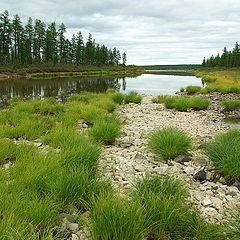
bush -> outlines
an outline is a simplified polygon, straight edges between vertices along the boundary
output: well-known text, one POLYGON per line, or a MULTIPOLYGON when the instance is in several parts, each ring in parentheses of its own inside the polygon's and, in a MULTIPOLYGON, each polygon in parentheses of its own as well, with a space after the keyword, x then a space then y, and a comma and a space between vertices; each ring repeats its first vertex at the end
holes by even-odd
POLYGON ((124 101, 124 94, 120 93, 117 93, 113 94, 112 98, 115 103, 120 104, 124 101))
POLYGON ((201 88, 200 86, 187 86, 186 88, 186 92, 189 94, 193 94, 199 92, 200 92, 201 88))
POLYGON ((146 217, 148 221, 148 239, 170 239, 174 240, 183 239, 202 239, 206 240, 217 239, 223 239, 221 230, 218 226, 206 224, 202 218, 198 216, 197 211, 195 210, 187 199, 188 193, 184 187, 183 183, 179 180, 176 180, 168 176, 151 176, 147 175, 147 176, 137 180, 135 184, 135 190, 133 193, 133 198, 136 202, 140 202, 144 209, 146 217))
POLYGON ((157 129, 151 133, 149 141, 149 146, 152 151, 161 159, 164 160, 172 159, 178 156, 178 155, 187 154, 189 149, 190 149, 191 144, 191 140, 183 131, 178 129, 174 127, 166 127, 162 129, 157 129))
POLYGON ((110 144, 114 142, 116 138, 120 136, 121 126, 120 122, 114 115, 110 116, 106 116, 100 118, 89 131, 89 135, 93 137, 94 139, 99 140, 105 143, 106 144, 110 144))
POLYGON ((239 158, 240 160, 240 130, 238 129, 232 129, 228 131, 227 132, 218 134, 215 138, 213 142, 206 146, 206 153, 209 157, 217 171, 224 176, 228 183, 233 183, 238 179, 240 178, 240 163, 239 158))
POLYGON ((240 100, 225 100, 227 101, 223 101, 224 110, 228 111, 232 111, 237 110, 240 108, 240 100))
POLYGON ((134 91, 130 91, 128 95, 125 96, 125 103, 141 103, 142 98, 138 93, 134 91))

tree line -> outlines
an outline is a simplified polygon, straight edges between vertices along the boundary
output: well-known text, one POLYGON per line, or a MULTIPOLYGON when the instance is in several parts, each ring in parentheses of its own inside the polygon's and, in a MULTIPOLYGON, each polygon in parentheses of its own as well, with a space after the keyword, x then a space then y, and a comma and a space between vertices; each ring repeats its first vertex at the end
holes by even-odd
POLYGON ((224 47, 223 52, 220 57, 220 54, 217 54, 214 58, 213 54, 209 59, 205 59, 204 57, 202 64, 203 67, 224 67, 228 68, 235 67, 240 67, 240 47, 237 41, 232 51, 228 51, 226 47, 224 47))
POLYGON ((66 27, 63 22, 57 27, 55 21, 47 25, 37 18, 34 22, 30 16, 27 23, 24 27, 18 14, 14 15, 12 21, 7 10, 0 15, 0 64, 18 64, 22 65, 26 64, 47 63, 51 63, 55 64, 59 63, 64 64, 89 65, 94 65, 98 66, 105 65, 113 65, 126 64, 127 58, 126 53, 120 54, 120 51, 115 48, 110 49, 103 44, 103 46, 95 42, 90 33, 86 42, 84 42, 81 32, 72 35, 71 39, 66 38, 65 34, 66 32, 66 27))

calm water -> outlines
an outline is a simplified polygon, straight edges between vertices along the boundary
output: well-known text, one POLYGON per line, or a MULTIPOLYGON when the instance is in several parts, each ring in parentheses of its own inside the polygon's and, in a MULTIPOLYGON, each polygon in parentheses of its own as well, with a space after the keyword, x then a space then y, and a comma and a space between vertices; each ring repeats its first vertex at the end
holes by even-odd
POLYGON ((104 92, 109 88, 114 88, 118 91, 125 93, 127 93, 132 90, 137 91, 142 94, 151 94, 156 95, 163 94, 174 95, 181 87, 185 87, 189 85, 197 85, 201 86, 202 84, 200 79, 193 76, 160 75, 156 74, 143 74, 135 78, 125 77, 118 78, 114 77, 88 77, 84 78, 54 79, 40 79, 36 80, 30 79, 22 79, 0 80, 0 108, 8 104, 9 100, 15 97, 21 97, 25 99, 33 98, 39 96, 43 99, 50 96, 58 98, 60 100, 64 100, 69 95, 73 93, 80 93, 84 91, 97 92, 97 93, 104 92))

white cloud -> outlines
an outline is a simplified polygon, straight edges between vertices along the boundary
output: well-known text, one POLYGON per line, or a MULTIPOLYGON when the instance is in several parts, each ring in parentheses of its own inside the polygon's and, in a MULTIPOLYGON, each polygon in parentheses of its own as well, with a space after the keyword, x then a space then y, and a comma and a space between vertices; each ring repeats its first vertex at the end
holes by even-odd
POLYGON ((159 64, 182 63, 201 63, 204 56, 208 57, 221 51, 224 46, 232 48, 235 42, 239 40, 240 32, 239 26, 240 22, 239 16, 240 8, 239 0, 181 0, 183 1, 175 0, 162 1, 156 0, 124 0, 120 1, 112 0, 71 0, 67 1, 59 0, 53 0, 49 1, 43 0, 22 1, 12 0, 1 0, 0 12, 3 12, 6 8, 12 15, 18 13, 25 23, 30 16, 34 19, 38 18, 47 23, 54 21, 58 23, 64 22, 67 27, 68 36, 81 30, 86 40, 89 31, 97 41, 111 47, 115 47, 127 53, 129 64, 159 64))

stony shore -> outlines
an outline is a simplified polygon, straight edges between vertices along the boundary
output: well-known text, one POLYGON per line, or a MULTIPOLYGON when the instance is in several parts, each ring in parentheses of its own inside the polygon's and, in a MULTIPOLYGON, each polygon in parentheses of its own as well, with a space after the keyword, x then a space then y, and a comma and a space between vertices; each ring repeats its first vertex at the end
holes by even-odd
POLYGON ((171 109, 165 109, 164 104, 155 104, 151 102, 152 96, 143 96, 142 104, 130 104, 121 106, 116 113, 124 120, 122 137, 118 138, 114 145, 110 145, 106 147, 102 155, 100 169, 106 177, 111 179, 115 188, 122 194, 126 194, 130 192, 132 188, 132 184, 136 178, 146 174, 169 174, 186 182, 186 187, 190 192, 190 198, 199 211, 202 216, 210 222, 225 222, 229 215, 227 211, 238 203, 240 199, 240 193, 238 189, 238 183, 233 186, 227 186, 224 179, 215 175, 214 170, 201 147, 212 139, 216 133, 227 130, 229 126, 214 123, 216 119, 224 118, 224 114, 219 111, 219 107, 218 96, 209 96, 212 102, 208 110, 200 111, 178 112, 171 109), (193 139, 193 149, 190 153, 190 156, 183 156, 176 159, 165 162, 160 161, 147 149, 148 136, 153 129, 165 127, 166 126, 175 126, 185 131, 193 139))

